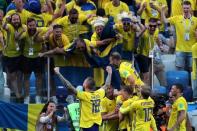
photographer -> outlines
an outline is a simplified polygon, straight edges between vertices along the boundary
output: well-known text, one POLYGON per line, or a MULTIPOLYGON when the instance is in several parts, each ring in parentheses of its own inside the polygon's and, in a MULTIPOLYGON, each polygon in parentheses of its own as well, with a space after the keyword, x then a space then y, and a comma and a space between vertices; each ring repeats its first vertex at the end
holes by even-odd
POLYGON ((39 115, 36 123, 36 131, 53 131, 54 129, 58 130, 56 128, 57 122, 63 121, 67 119, 66 110, 67 109, 62 107, 64 106, 60 106, 63 108, 59 109, 61 108, 57 109, 60 111, 61 109, 64 110, 64 115, 62 117, 58 116, 55 114, 57 110, 56 107, 55 102, 51 101, 48 101, 44 106, 39 115))

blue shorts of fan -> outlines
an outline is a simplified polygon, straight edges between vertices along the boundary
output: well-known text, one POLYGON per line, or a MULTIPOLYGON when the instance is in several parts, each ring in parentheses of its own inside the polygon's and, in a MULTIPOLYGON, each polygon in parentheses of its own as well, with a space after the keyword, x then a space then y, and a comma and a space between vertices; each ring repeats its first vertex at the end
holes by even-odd
POLYGON ((191 69, 192 65, 192 53, 190 52, 176 52, 176 56, 175 63, 176 67, 186 69, 186 70, 191 69))

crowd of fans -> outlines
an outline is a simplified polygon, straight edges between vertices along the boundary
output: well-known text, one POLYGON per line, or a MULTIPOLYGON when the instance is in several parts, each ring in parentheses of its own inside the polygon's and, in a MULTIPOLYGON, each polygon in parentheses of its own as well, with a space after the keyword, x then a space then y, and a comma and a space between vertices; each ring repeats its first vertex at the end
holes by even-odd
MULTIPOLYGON (((0 48, 1 52, 0 63, 0 73, 6 72, 8 86, 11 91, 11 95, 16 96, 17 102, 28 104, 30 103, 30 76, 33 71, 36 79, 36 94, 35 101, 37 104, 42 102, 42 97, 46 96, 43 87, 43 76, 45 76, 46 64, 46 57, 50 57, 52 61, 50 65, 51 71, 51 76, 58 75, 62 82, 80 99, 82 104, 81 108, 80 127, 84 130, 90 128, 96 131, 101 123, 100 130, 107 131, 123 130, 147 131, 151 128, 156 131, 158 127, 153 116, 154 100, 150 97, 151 93, 152 79, 152 72, 156 75, 161 85, 166 87, 165 68, 160 55, 170 53, 176 55, 176 66, 178 70, 183 70, 193 73, 193 78, 197 75, 196 67, 197 63, 196 56, 197 48, 196 39, 197 35, 196 0, 174 0, 170 1, 162 0, 137 0, 133 1, 119 0, 41 0, 13 0, 12 2, 0 0, 0 48), (71 83, 63 77, 57 68, 53 71, 53 67, 69 67, 67 66, 93 68, 93 78, 89 77, 83 82, 84 92, 77 91, 71 83)), ((173 98, 170 102, 172 106, 169 116, 168 131, 186 130, 187 112, 187 103, 182 96, 182 86, 176 83, 172 88, 170 92, 173 98)), ((51 99, 57 103, 54 76, 50 78, 51 91, 51 99)), ((4 84, 3 77, 1 77, 0 85, 4 84)))

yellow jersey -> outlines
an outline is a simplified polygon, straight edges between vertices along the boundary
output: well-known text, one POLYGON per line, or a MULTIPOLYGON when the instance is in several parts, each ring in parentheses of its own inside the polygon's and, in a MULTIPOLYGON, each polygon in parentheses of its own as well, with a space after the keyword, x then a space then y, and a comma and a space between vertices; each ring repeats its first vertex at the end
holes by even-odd
MULTIPOLYGON (((25 32, 24 37, 22 40, 22 41, 24 44, 23 51, 23 55, 28 58, 34 58, 38 57, 38 53, 40 53, 42 49, 42 43, 35 42, 34 37, 35 36, 29 36, 28 32, 25 32)), ((37 30, 39 33, 37 36, 41 37, 42 35, 43 34, 47 32, 47 28, 37 28, 37 30)))
POLYGON ((195 31, 197 28, 197 18, 193 16, 189 19, 186 19, 182 16, 184 15, 178 15, 180 16, 176 16, 168 18, 169 23, 175 26, 177 39, 176 42, 176 51, 185 52, 191 52, 191 48, 196 42, 195 31))
MULTIPOLYGON (((172 8, 171 12, 171 16, 183 15, 182 2, 184 1, 177 0, 173 0, 171 6, 172 7, 171 10, 172 8)), ((193 11, 195 8, 196 4, 195 0, 188 0, 186 1, 190 1, 192 9, 193 11)))
MULTIPOLYGON (((133 112, 129 112, 125 114, 124 113, 124 118, 123 119, 119 124, 119 128, 120 130, 125 129, 129 130, 128 131, 132 129, 133 121, 134 117, 134 113, 133 112)), ((139 99, 139 97, 137 96, 132 96, 132 97, 125 101, 123 101, 122 106, 119 108, 125 108, 130 107, 133 102, 139 99)))
POLYGON ((11 10, 8 12, 6 14, 3 20, 4 22, 8 16, 10 16, 15 13, 18 13, 21 19, 21 23, 24 24, 26 24, 27 19, 33 15, 34 15, 34 14, 24 9, 23 8, 22 12, 18 12, 15 10, 11 10))
POLYGON ((117 23, 116 25, 115 23, 115 27, 117 30, 123 37, 122 41, 123 45, 123 51, 134 51, 135 36, 135 35, 134 31, 135 32, 133 29, 129 29, 131 30, 127 32, 124 31, 123 26, 122 24, 117 23))
MULTIPOLYGON (((73 8, 77 9, 80 15, 81 14, 86 16, 96 14, 96 5, 91 0, 87 0, 87 5, 90 6, 86 8, 86 6, 82 7, 81 7, 77 5, 76 4, 75 0, 72 0, 72 1, 66 4, 66 8, 68 12, 69 11, 73 8)), ((80 32, 78 33, 83 34, 89 32, 89 27, 86 25, 82 25, 80 28, 80 32)))
POLYGON ((55 23, 63 26, 63 33, 67 35, 67 36, 71 42, 76 38, 79 37, 80 31, 81 26, 84 21, 88 19, 87 18, 85 15, 81 15, 81 13, 78 18, 78 22, 75 24, 71 24, 69 18, 68 20, 68 16, 64 16, 63 18, 58 19, 55 23))
POLYGON ((105 94, 105 90, 101 88, 101 89, 91 92, 87 92, 83 91, 83 92, 78 91, 77 93, 77 97, 80 101, 80 127, 83 128, 89 128, 94 124, 96 124, 101 125, 102 121, 101 110, 100 111, 101 106, 100 103, 103 98, 104 98, 105 94))
POLYGON ((144 84, 139 75, 136 71, 134 67, 131 63, 127 62, 122 62, 120 65, 119 70, 120 76, 123 81, 126 85, 130 85, 130 84, 127 79, 128 77, 132 76, 132 77, 135 81, 135 85, 139 85, 140 86, 144 85, 144 84))
POLYGON ((192 62, 192 79, 195 80, 197 79, 197 43, 195 43, 192 47, 192 59, 193 57, 192 62))
POLYGON ((0 53, 3 49, 3 42, 2 44, 1 40, 4 40, 4 36, 2 31, 0 29, 0 53))
POLYGON ((105 4, 105 9, 104 7, 106 15, 108 15, 114 17, 114 21, 117 22, 118 21, 117 14, 119 14, 124 11, 127 12, 129 12, 129 8, 127 4, 123 2, 120 1, 120 5, 116 7, 111 3, 113 2, 109 2, 105 4))
POLYGON ((104 10, 106 3, 107 3, 111 1, 112 0, 99 0, 98 3, 98 8, 103 8, 104 10))
MULTIPOLYGON (((53 49, 57 47, 62 48, 64 48, 64 50, 68 49, 71 45, 69 41, 69 40, 66 35, 62 34, 62 36, 60 40, 56 41, 55 41, 52 33, 49 37, 49 40, 50 48, 53 49)), ((59 66, 60 67, 65 66, 65 60, 66 62, 65 57, 64 55, 56 55, 55 54, 54 59, 55 66, 59 66)))
POLYGON ((142 13, 141 17, 143 18, 141 19, 145 19, 146 23, 147 23, 150 18, 155 18, 160 19, 160 17, 161 17, 159 12, 156 10, 150 7, 150 2, 151 2, 158 8, 160 8, 165 5, 167 6, 167 4, 166 0, 143 0, 142 3, 142 5, 145 1, 147 3, 147 7, 146 8, 142 13))
MULTIPOLYGON (((20 56, 22 52, 20 46, 21 42, 20 40, 18 41, 15 40, 15 31, 16 31, 14 27, 10 24, 7 24, 7 25, 9 32, 6 32, 6 41, 5 48, 3 50, 3 55, 9 57, 15 57, 20 56)), ((19 27, 18 32, 22 32, 23 28, 27 28, 26 27, 25 25, 22 25, 22 27, 19 27)), ((23 33, 22 36, 23 37, 25 33, 23 33)))
POLYGON ((149 53, 153 48, 155 44, 156 37, 158 36, 159 31, 157 31, 157 28, 153 35, 150 35, 148 30, 146 30, 144 34, 140 40, 138 48, 138 50, 137 50, 139 54, 143 55, 148 57, 149 55, 149 53))
MULTIPOLYGON (((177 120, 178 116, 178 112, 183 110, 185 111, 185 115, 186 115, 188 107, 187 103, 184 97, 180 97, 173 103, 171 112, 167 128, 169 129, 173 127, 175 124, 177 120)), ((178 128, 177 128, 173 131, 186 131, 186 119, 184 119, 178 128)))
MULTIPOLYGON (((116 101, 115 99, 111 100, 106 97, 105 98, 101 100, 101 112, 104 113, 110 113, 115 111, 116 105, 116 101)), ((116 120, 111 120, 103 121, 103 123, 101 127, 100 126, 100 131, 115 131, 118 127, 118 119, 116 120)))
POLYGON ((150 99, 140 99, 142 100, 135 101, 132 103, 131 108, 131 112, 135 112, 135 117, 133 121, 134 121, 133 128, 136 131, 150 131, 150 128, 153 115, 154 101, 150 99))
MULTIPOLYGON (((53 17, 54 16, 48 13, 40 13, 42 14, 37 15, 42 18, 44 23, 43 26, 44 27, 48 27, 50 23, 51 22, 52 22, 53 17)), ((39 28, 40 27, 39 24, 40 21, 37 20, 37 24, 39 28)))

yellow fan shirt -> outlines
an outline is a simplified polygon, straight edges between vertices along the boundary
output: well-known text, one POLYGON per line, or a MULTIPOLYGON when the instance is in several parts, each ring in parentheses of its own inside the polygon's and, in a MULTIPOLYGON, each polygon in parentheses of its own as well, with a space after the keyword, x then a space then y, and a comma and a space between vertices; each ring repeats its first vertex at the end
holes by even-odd
POLYGON ((197 78, 197 43, 195 43, 192 47, 192 79, 196 80, 197 78))
MULTIPOLYGON (((61 39, 57 41, 55 40, 54 39, 53 34, 51 34, 49 38, 49 43, 51 48, 53 49, 57 47, 62 48, 64 48, 64 50, 68 49, 71 45, 69 41, 69 40, 66 35, 62 34, 62 35, 61 39)), ((64 56, 62 55, 56 55, 55 54, 54 59, 55 66, 59 66, 60 67, 65 66, 65 61, 66 61, 64 56)))
POLYGON ((116 7, 111 3, 113 2, 109 2, 105 4, 105 9, 104 7, 106 15, 108 15, 114 17, 114 21, 117 22, 118 21, 117 14, 119 14, 124 11, 127 12, 129 12, 129 8, 127 4, 123 2, 120 1, 120 5, 116 7))
MULTIPOLYGON (((171 9, 171 16, 183 15, 181 14, 183 14, 182 1, 185 1, 183 0, 173 0, 171 4, 172 9, 171 7, 172 11, 171 9)), ((194 10, 196 5, 196 1, 194 0, 188 0, 186 1, 190 1, 192 8, 192 10, 194 10)))
MULTIPOLYGON (((20 56, 22 52, 20 48, 19 49, 20 45, 20 42, 22 41, 15 41, 15 31, 16 31, 14 27, 10 24, 7 24, 7 25, 9 32, 6 32, 6 42, 5 47, 3 51, 3 55, 9 57, 16 57, 20 56)), ((25 25, 21 25, 24 27, 22 28, 21 26, 18 30, 18 32, 22 32, 23 28, 26 28, 26 26, 25 25)), ((21 35, 24 36, 24 33, 21 35)))
POLYGON ((185 19, 182 15, 178 15, 180 16, 176 16, 168 18, 169 23, 175 26, 176 32, 176 38, 177 36, 176 45, 176 51, 185 52, 191 52, 191 47, 196 43, 195 32, 196 28, 197 30, 197 18, 193 16, 189 19, 185 19), (189 37, 188 39, 185 38, 188 33, 189 37))

